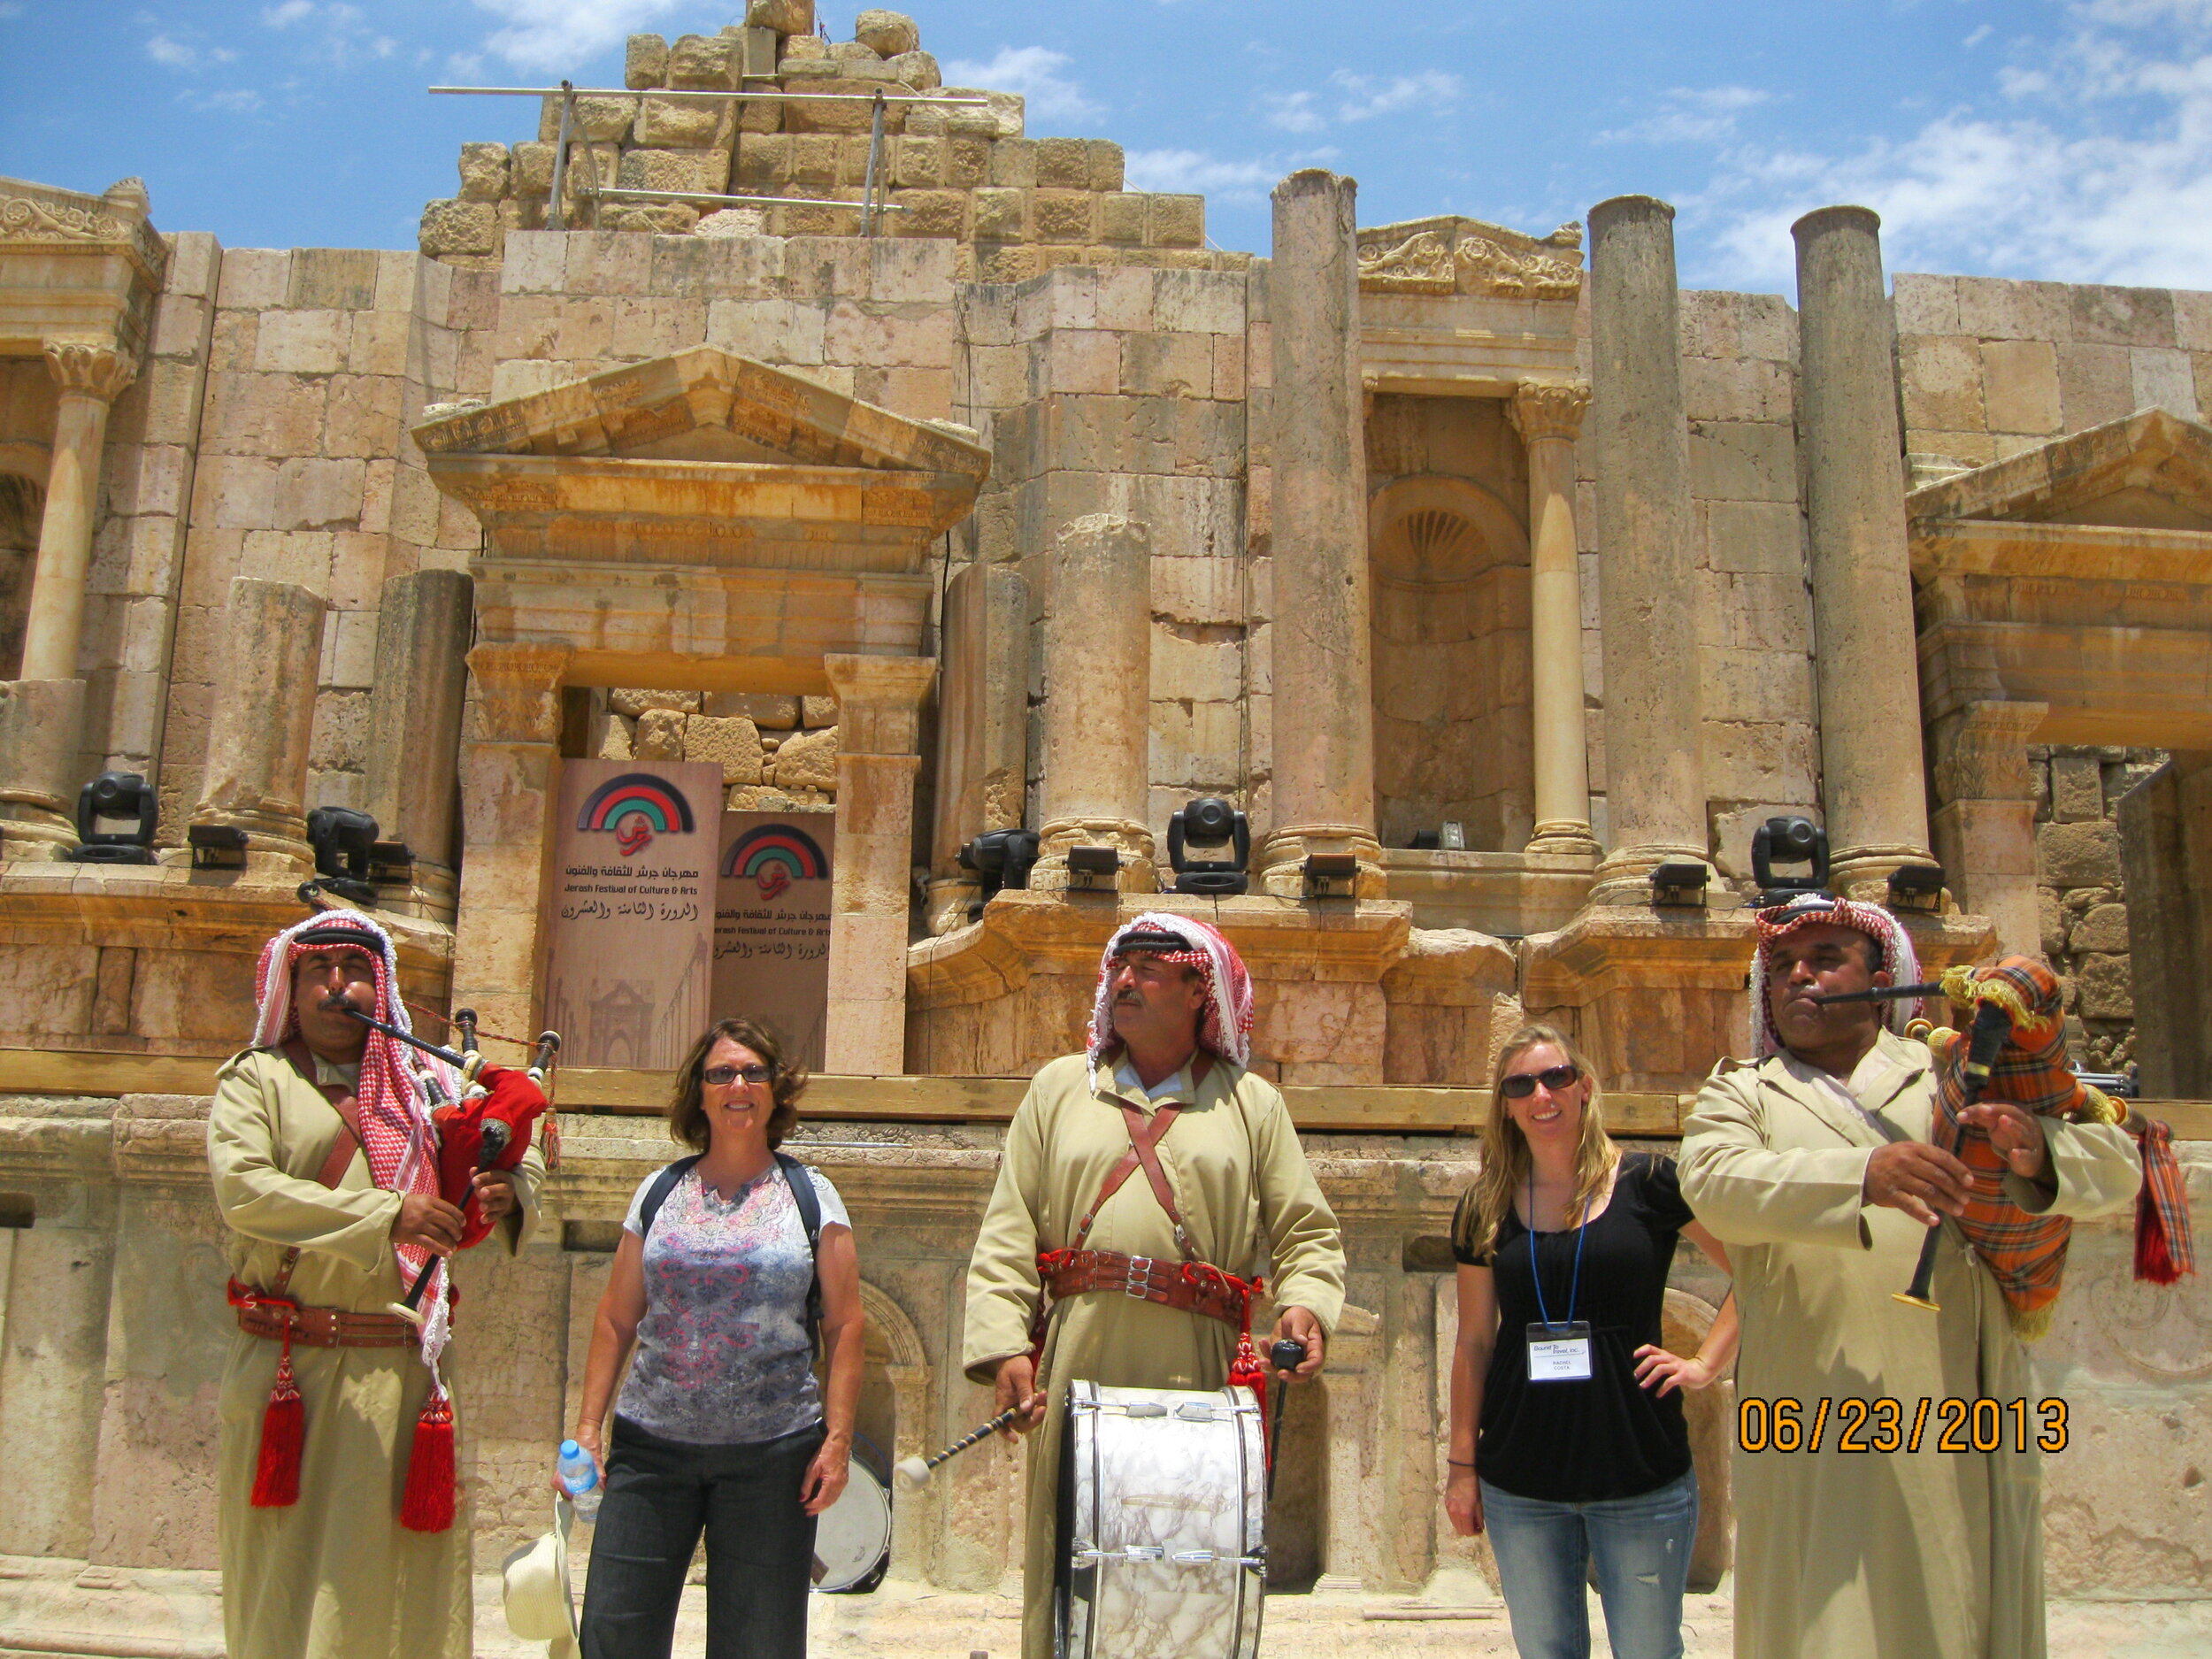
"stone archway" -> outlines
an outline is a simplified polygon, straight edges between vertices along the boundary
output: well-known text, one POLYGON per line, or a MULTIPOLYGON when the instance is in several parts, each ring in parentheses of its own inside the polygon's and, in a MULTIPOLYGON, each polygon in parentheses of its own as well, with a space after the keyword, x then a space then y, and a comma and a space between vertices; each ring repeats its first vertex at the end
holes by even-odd
POLYGON ((1526 532, 1503 500, 1470 480, 1438 474, 1402 478, 1376 491, 1369 505, 1377 821, 1384 846, 1402 848, 1449 819, 1464 823, 1470 850, 1518 850, 1532 831, 1533 807, 1526 532))
MULTIPOLYGON (((894 1463, 928 1452, 930 1366, 925 1344, 914 1322, 887 1292, 863 1279, 860 1294, 867 1324, 866 1363, 860 1425, 894 1463)), ((926 1493, 903 1493, 894 1481, 891 1576, 904 1579, 922 1578, 937 1529, 936 1510, 926 1493)))
POLYGON ((20 664, 44 499, 44 490, 33 479, 0 472, 0 679, 16 679, 20 664))

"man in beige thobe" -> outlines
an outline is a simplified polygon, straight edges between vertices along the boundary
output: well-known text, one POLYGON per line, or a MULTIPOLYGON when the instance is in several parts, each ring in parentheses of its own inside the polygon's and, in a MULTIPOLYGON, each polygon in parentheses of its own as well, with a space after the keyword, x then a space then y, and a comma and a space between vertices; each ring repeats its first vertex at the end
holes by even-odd
MULTIPOLYGON (((1821 896, 1763 912, 1753 987, 1757 1063, 1724 1062, 1709 1080, 1686 1127, 1679 1164, 1683 1196, 1730 1251, 1743 1329, 1736 1382, 1740 1402, 1793 1401, 1806 1437, 1827 1402, 1822 1449, 1736 1451, 1735 1653, 1746 1659, 1824 1655, 1909 1659, 2039 1659, 2045 1654, 2037 1404, 2043 1396, 1991 1271, 1947 1222, 1936 1258, 1932 1312, 1893 1299, 1909 1283, 1928 1225, 1961 1213, 1967 1193, 1965 1165, 1927 1141, 1939 1085, 1927 1046, 1884 1029, 1884 1006, 1901 1023, 1901 1004, 1815 1004, 1813 996, 1918 980, 1909 940, 1886 910, 1821 896), (2003 1412, 2004 1450, 1939 1450, 1946 1400, 2026 1401, 2027 1450, 2013 1450, 2015 1416, 2003 1412), (1855 1438, 1885 1445, 1893 1420, 1899 1449, 1843 1450, 1847 1401, 1868 1402, 1855 1438), (1917 1451, 1907 1449, 1922 1400, 1930 1402, 1917 1451)), ((2093 1217, 2127 1206, 2140 1185, 2140 1160, 2124 1130, 2034 1115, 1991 1101, 1962 1113, 2007 1158, 2006 1196, 2029 1213, 2093 1217)))
MULTIPOLYGON (((388 1306, 404 1294, 396 1245, 445 1255, 462 1236, 463 1211, 407 1178, 380 1184, 371 1156, 382 1146, 375 1124, 365 1121, 359 1144, 330 1096, 350 1101, 359 1120, 372 1110, 377 1068, 413 1067, 337 1008, 345 1002, 388 1020, 404 1018, 388 936, 365 918, 341 912, 287 931, 265 953, 258 1043, 223 1066, 207 1134, 217 1202, 230 1229, 233 1300, 280 1294, 303 1310, 359 1315, 348 1334, 394 1339, 380 1346, 319 1346, 295 1338, 290 1356, 306 1424, 295 1502, 267 1508, 251 1503, 265 1413, 283 1343, 241 1327, 234 1334, 220 1393, 219 1537, 227 1650, 231 1659, 465 1659, 472 1652, 472 1527, 465 1491, 442 1532, 411 1532, 398 1523, 412 1438, 433 1383, 420 1348, 397 1340, 388 1306)), ((516 1248, 528 1234, 542 1163, 534 1147, 514 1171, 479 1173, 478 1207, 516 1248)), ((383 1099, 395 1123, 415 1105, 383 1099)), ((443 1297, 442 1273, 423 1305, 443 1297)))
POLYGON ((1025 1405, 1024 1432, 1042 1425, 1028 1447, 1024 1642, 1025 1659, 1049 1659, 1052 1651, 1057 1471, 1068 1384, 1079 1379, 1112 1386, 1207 1391, 1224 1386, 1239 1334, 1227 1322, 1102 1287, 1054 1301, 1039 1370, 1031 1362, 1032 1323, 1041 1296, 1039 1252, 1071 1247, 1171 1265, 1193 1258, 1243 1277, 1266 1268, 1279 1315, 1274 1334, 1306 1346, 1298 1377, 1315 1374, 1343 1303, 1344 1261, 1339 1227, 1307 1164, 1279 1091, 1245 1070, 1252 1010, 1249 981, 1232 946, 1209 926, 1155 912, 1124 927, 1106 947, 1088 1053, 1054 1059, 1037 1072, 1009 1128, 998 1178, 971 1262, 963 1363, 971 1379, 995 1386, 1000 1408, 1025 1405), (1127 1107, 1149 1129, 1164 1110, 1177 1109, 1155 1148, 1182 1224, 1180 1234, 1144 1171, 1133 1173, 1100 1205, 1101 1187, 1133 1149, 1127 1107))

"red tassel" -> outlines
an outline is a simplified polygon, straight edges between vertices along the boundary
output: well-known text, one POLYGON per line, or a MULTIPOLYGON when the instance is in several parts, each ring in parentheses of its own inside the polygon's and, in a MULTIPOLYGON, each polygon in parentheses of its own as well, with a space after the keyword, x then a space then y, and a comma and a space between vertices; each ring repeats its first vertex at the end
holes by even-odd
POLYGON ((1269 1443, 1268 1428, 1268 1373, 1253 1344, 1248 1332, 1241 1333, 1226 1379, 1228 1386, 1246 1386, 1253 1391, 1259 1411, 1263 1447, 1269 1443))
POLYGON ((409 1531, 440 1532, 450 1527, 456 1514, 456 1476, 454 1421, 450 1402, 442 1385, 434 1385, 415 1429, 399 1523, 409 1531))
POLYGON ((251 1506, 266 1508, 287 1507, 296 1504, 299 1494, 304 1432, 303 1402, 296 1384, 288 1335, 264 1416, 255 1479, 250 1494, 251 1506))
POLYGON ((2139 1194, 2134 1256, 2134 1276, 2137 1281, 2165 1286, 2176 1284, 2182 1274, 2171 1254, 2162 1214, 2147 1184, 2139 1194))

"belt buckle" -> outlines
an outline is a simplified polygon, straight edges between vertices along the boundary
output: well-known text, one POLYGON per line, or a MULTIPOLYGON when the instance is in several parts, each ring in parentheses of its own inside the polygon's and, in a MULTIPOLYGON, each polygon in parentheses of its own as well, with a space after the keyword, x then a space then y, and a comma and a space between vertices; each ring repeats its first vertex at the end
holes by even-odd
POLYGON ((1125 1284, 1123 1288, 1125 1295, 1133 1300, 1150 1300, 1149 1273, 1154 1263, 1153 1257, 1130 1257, 1125 1271, 1125 1284))

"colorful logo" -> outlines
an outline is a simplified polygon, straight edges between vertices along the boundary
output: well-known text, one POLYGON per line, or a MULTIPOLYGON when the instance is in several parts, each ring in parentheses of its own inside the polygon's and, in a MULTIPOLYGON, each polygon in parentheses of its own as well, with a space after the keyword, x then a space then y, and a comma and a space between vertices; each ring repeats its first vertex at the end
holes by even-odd
POLYGON ((785 825, 762 825, 748 832, 733 844, 720 871, 724 877, 749 877, 756 879, 764 902, 779 897, 795 880, 822 879, 829 875, 828 861, 816 841, 804 832, 785 825))
POLYGON ((688 833, 695 828, 691 807, 683 794, 664 780, 643 772, 619 775, 599 787, 586 801, 577 824, 580 831, 611 831, 623 856, 631 857, 649 846, 656 833, 688 833))

